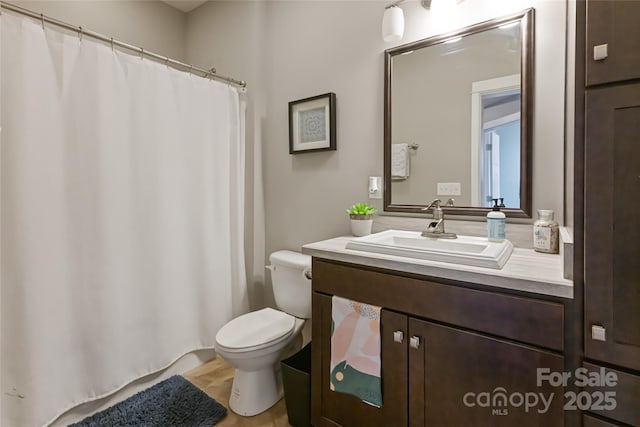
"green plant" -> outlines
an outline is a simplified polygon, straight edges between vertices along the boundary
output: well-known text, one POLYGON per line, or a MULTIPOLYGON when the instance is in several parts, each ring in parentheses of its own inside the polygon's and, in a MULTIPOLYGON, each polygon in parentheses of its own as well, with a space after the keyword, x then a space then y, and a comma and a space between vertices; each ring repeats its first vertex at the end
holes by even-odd
POLYGON ((376 212, 375 208, 365 203, 357 203, 350 208, 345 211, 351 216, 368 216, 376 212))

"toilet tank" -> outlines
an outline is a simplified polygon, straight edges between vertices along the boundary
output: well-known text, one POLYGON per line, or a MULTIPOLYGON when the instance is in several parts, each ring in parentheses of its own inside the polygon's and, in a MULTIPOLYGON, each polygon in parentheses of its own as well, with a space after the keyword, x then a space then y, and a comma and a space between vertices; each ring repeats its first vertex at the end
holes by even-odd
POLYGON ((285 250, 281 250, 271 254, 269 258, 270 264, 267 268, 271 269, 272 286, 274 294, 275 302, 277 308, 296 317, 306 319, 311 318, 311 292, 312 288, 311 281, 311 257, 297 252, 285 250))

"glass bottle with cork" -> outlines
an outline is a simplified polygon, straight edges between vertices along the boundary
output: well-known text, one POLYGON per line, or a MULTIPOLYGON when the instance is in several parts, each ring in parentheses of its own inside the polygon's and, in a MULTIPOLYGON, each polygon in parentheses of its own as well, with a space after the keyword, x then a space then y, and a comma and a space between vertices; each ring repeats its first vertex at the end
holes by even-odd
POLYGON ((559 224, 553 219, 554 215, 554 210, 538 210, 538 219, 533 224, 533 246, 534 250, 539 252, 555 254, 559 253, 559 224))

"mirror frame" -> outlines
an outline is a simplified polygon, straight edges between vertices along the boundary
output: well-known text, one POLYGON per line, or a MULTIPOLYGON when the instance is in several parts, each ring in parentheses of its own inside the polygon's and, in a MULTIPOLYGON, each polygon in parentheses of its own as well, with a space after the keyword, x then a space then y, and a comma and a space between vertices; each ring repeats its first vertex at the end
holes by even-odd
MULTIPOLYGON (((455 31, 431 37, 385 50, 384 111, 384 185, 383 208, 385 212, 425 213, 424 209, 431 202, 426 199, 424 205, 393 204, 391 200, 391 143, 392 128, 391 119, 391 104, 392 58, 403 53, 442 43, 450 39, 465 36, 495 28, 513 22, 519 22, 521 33, 521 123, 520 140, 521 144, 520 159, 520 208, 507 208, 501 209, 507 217, 532 218, 532 145, 533 95, 534 25, 534 9, 530 8, 521 12, 471 25, 455 31)), ((446 214, 478 216, 487 214, 492 208, 476 207, 442 207, 446 214)))

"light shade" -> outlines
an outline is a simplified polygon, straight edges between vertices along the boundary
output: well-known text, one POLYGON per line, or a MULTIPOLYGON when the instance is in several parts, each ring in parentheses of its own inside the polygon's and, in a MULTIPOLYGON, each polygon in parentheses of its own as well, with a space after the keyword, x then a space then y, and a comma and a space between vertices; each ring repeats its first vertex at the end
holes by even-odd
POLYGON ((404 31, 404 15, 402 9, 396 6, 391 6, 385 10, 382 22, 382 36, 384 41, 387 42, 398 41, 402 39, 404 31))

